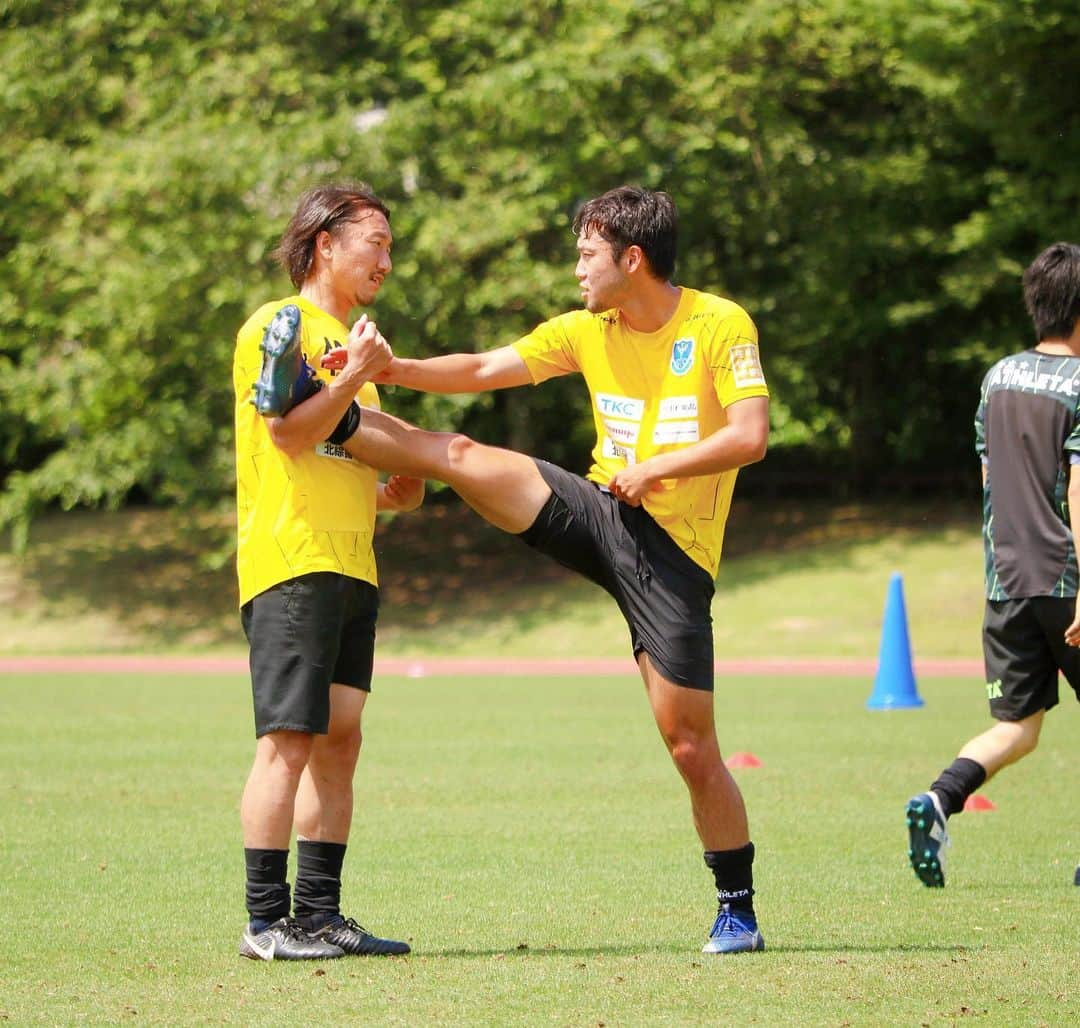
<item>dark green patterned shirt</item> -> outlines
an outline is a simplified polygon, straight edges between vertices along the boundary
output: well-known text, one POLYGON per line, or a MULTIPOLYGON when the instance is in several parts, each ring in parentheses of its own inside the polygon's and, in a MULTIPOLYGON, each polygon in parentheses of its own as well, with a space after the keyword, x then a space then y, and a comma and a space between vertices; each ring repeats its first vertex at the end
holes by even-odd
POLYGON ((1078 572, 1067 503, 1067 490, 1071 463, 1080 463, 1080 357, 1053 355, 1030 349, 998 361, 985 376, 975 420, 977 451, 988 472, 983 495, 986 590, 988 599, 1001 600, 1035 596, 1077 596, 1078 572))

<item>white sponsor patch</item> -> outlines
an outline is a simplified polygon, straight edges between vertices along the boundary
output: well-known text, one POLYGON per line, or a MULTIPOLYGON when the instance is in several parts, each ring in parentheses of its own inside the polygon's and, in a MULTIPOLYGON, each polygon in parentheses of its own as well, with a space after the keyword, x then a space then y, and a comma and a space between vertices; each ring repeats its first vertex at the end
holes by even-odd
POLYGON ((612 441, 610 437, 605 436, 603 443, 603 457, 611 459, 616 459, 625 461, 627 465, 632 465, 636 463, 636 456, 633 450, 619 445, 612 441))
POLYGON ((320 456, 343 460, 352 460, 352 458, 342 446, 325 441, 316 445, 315 449, 315 453, 320 456))
POLYGON ((602 393, 596 393, 596 406, 603 417, 611 417, 634 421, 641 421, 645 408, 645 401, 643 400, 602 393))
POLYGON ((744 344, 731 347, 730 351, 733 373, 736 387, 741 388, 765 385, 764 377, 757 346, 752 344, 744 344))
POLYGON ((613 441, 633 446, 637 443, 640 431, 640 426, 639 422, 617 421, 610 419, 604 419, 604 425, 607 434, 613 441))
POLYGON ((696 418, 698 414, 698 397, 692 396, 671 397, 663 400, 660 405, 658 419, 662 421, 666 420, 696 418))
POLYGON ((657 424, 654 430, 653 437, 654 444, 660 445, 678 443, 691 443, 699 441, 700 437, 698 421, 672 421, 657 424))

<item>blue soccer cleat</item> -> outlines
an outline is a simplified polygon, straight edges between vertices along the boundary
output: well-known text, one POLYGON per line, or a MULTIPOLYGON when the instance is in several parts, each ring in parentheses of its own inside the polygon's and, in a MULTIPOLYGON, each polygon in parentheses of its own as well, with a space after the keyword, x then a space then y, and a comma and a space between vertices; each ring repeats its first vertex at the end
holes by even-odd
POLYGON ((908 802, 906 809, 906 818, 909 834, 909 856, 911 865, 917 876, 927 887, 945 887, 944 871, 946 851, 950 843, 946 826, 946 819, 937 796, 932 791, 914 796, 908 802))
POLYGON ((765 950, 765 945, 754 914, 738 911, 732 911, 729 904, 724 903, 720 906, 717 916, 702 952, 728 954, 765 950))
POLYGON ((252 402, 261 415, 268 416, 281 416, 318 390, 321 384, 304 358, 301 346, 301 316, 299 308, 294 304, 287 304, 275 313, 265 331, 260 345, 263 355, 259 379, 253 386, 252 402))

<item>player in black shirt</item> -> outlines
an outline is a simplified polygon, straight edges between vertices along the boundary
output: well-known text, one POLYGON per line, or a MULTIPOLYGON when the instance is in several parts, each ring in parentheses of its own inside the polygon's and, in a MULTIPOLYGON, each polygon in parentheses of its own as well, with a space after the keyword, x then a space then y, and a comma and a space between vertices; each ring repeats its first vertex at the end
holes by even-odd
POLYGON ((982 462, 986 593, 983 641, 987 695, 994 726, 969 741, 928 790, 915 796, 907 804, 911 865, 925 886, 943 887, 947 818, 963 809, 966 799, 997 772, 1036 749, 1045 712, 1057 704, 1059 671, 1080 699, 1080 620, 1077 601, 1078 583, 1077 552, 1080 547, 1080 246, 1057 242, 1039 255, 1023 274, 1023 295, 1039 341, 1034 347, 997 361, 984 378, 975 423, 977 452, 982 462))

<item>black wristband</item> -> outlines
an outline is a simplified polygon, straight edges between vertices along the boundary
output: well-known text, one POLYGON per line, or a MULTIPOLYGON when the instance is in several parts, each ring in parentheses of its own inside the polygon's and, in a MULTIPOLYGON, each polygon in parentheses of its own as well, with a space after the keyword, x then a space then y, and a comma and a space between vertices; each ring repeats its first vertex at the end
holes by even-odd
POLYGON ((353 435, 359 426, 361 418, 360 406, 354 400, 350 405, 327 440, 331 444, 342 445, 353 435))

